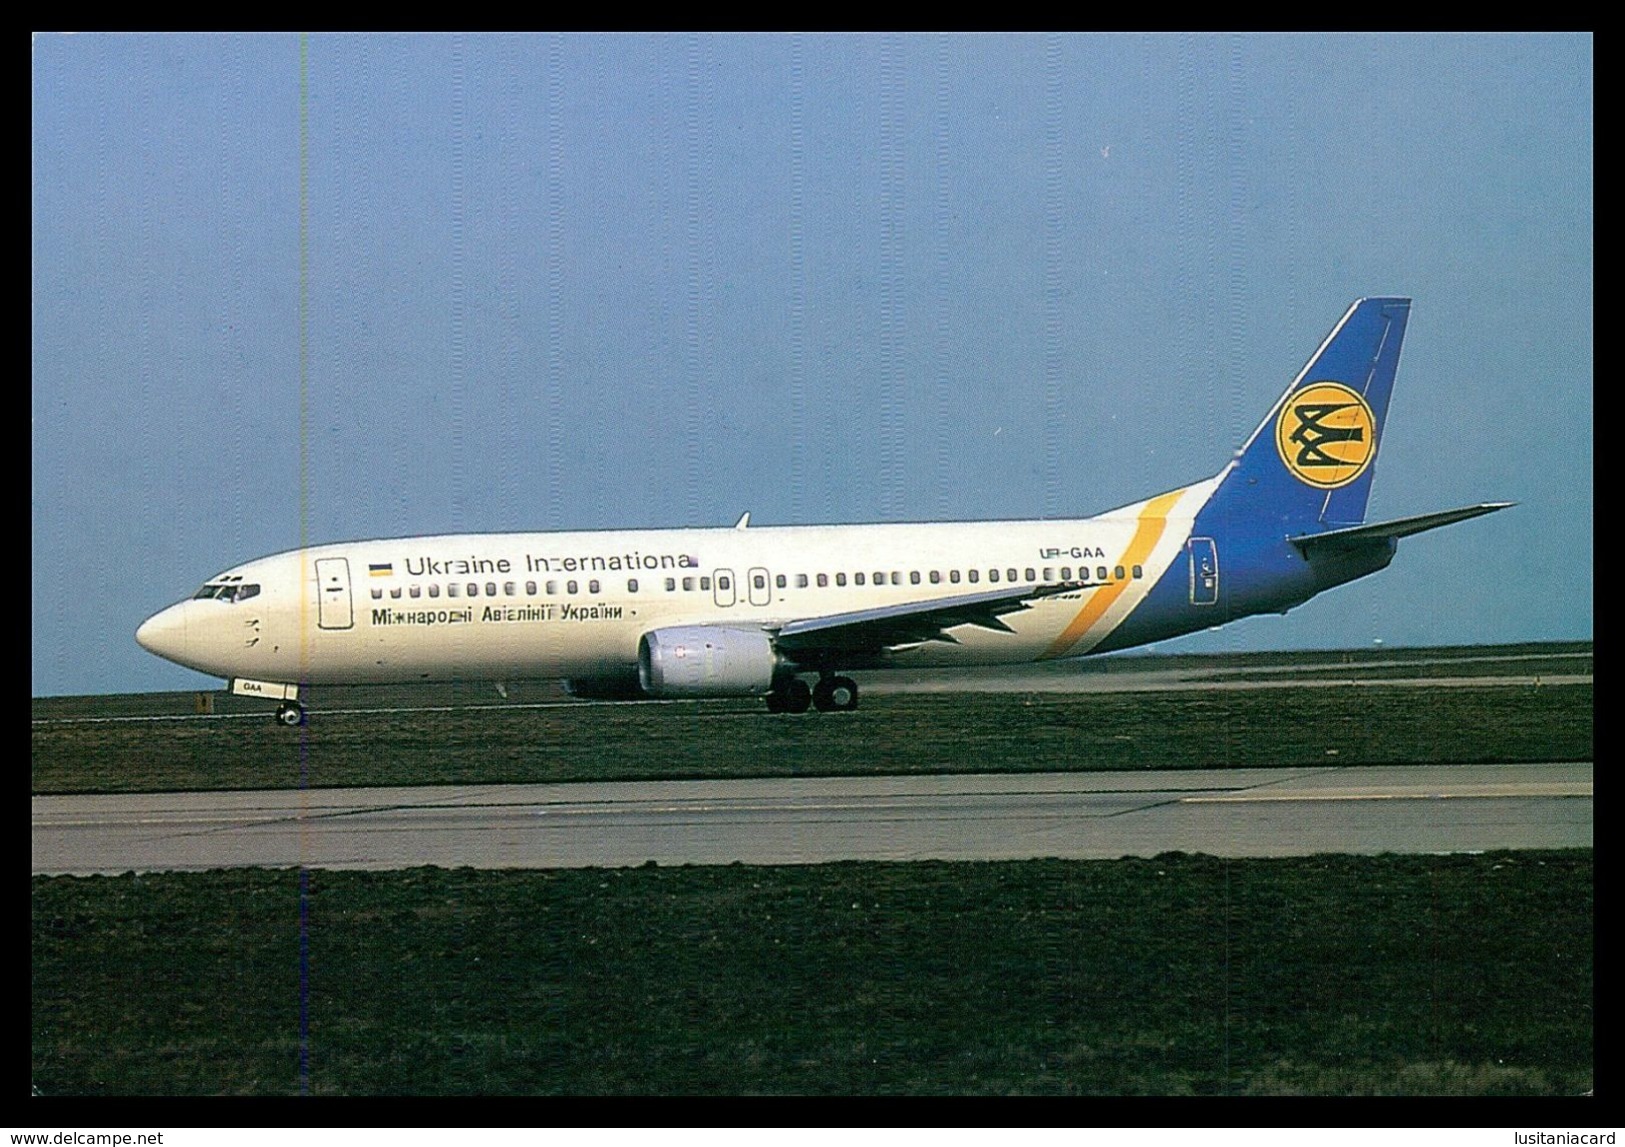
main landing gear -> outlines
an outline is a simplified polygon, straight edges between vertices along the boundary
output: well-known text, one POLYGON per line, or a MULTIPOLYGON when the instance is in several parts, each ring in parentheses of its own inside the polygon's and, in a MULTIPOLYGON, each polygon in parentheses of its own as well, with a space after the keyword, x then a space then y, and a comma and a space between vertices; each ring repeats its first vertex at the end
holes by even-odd
POLYGON ((805 713, 810 706, 822 712, 855 710, 858 706, 858 686, 850 677, 826 674, 812 687, 799 678, 788 678, 765 697, 769 713, 805 713))
POLYGON ((848 677, 835 675, 822 677, 812 691, 812 698, 814 706, 821 711, 852 711, 858 708, 858 687, 855 681, 848 677))
POLYGON ((298 727, 307 723, 307 714, 303 707, 296 702, 285 702, 276 709, 276 719, 279 724, 290 727, 298 727))
POLYGON ((766 695, 767 710, 771 713, 805 713, 813 702, 813 692, 806 682, 798 678, 789 678, 766 695))

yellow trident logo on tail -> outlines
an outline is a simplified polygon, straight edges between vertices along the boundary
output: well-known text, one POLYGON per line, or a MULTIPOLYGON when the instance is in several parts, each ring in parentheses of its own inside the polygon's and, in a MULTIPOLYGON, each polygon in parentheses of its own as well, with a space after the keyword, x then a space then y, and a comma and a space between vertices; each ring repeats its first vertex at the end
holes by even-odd
POLYGON ((1362 395, 1338 382, 1318 381, 1292 394, 1283 406, 1275 431, 1276 446, 1285 465, 1298 479, 1316 488, 1333 489, 1354 481, 1368 466, 1375 454, 1375 417, 1362 395))

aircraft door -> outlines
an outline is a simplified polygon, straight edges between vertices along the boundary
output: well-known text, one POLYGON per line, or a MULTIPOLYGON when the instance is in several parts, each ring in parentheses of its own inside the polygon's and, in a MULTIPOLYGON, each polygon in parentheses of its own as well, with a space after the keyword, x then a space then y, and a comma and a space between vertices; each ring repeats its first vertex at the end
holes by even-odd
POLYGON ((318 627, 324 629, 350 629, 353 625, 353 610, 348 562, 345 557, 319 559, 314 563, 319 595, 318 627))
POLYGON ((771 600, 770 576, 765 568, 757 567, 749 570, 747 590, 750 604, 756 606, 763 606, 769 604, 771 600))
POLYGON ((1190 600, 1192 605, 1215 605, 1218 600, 1218 564, 1215 541, 1210 538, 1192 537, 1189 542, 1190 566, 1190 600))
POLYGON ((716 569, 713 576, 714 598, 716 606, 725 608, 734 605, 737 599, 737 590, 734 583, 734 576, 732 571, 728 569, 716 569))

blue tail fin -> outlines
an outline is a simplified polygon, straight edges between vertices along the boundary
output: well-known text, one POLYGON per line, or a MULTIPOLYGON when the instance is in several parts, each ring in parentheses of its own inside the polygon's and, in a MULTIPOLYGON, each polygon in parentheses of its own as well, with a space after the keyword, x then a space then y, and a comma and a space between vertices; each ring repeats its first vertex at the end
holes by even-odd
POLYGON ((1363 523, 1410 305, 1407 298, 1365 298, 1354 303, 1240 451, 1208 506, 1224 521, 1267 521, 1272 534, 1277 524, 1286 536, 1359 525, 1363 523))

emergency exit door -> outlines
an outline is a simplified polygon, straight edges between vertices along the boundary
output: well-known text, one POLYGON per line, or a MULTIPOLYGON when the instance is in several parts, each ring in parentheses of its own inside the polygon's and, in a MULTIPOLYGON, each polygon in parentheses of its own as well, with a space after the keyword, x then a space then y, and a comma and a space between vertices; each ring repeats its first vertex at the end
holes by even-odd
POLYGON ((734 584, 734 578, 733 571, 729 569, 716 569, 714 573, 714 601, 717 606, 724 608, 733 606, 737 599, 737 590, 734 584))
POLYGON ((749 603, 754 606, 763 606, 769 604, 771 600, 771 590, 770 575, 765 568, 757 567, 749 570, 747 591, 749 603))

